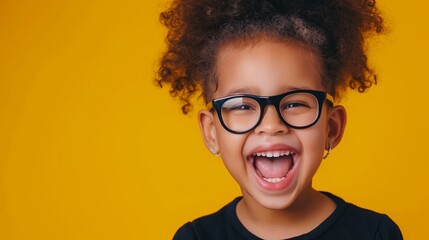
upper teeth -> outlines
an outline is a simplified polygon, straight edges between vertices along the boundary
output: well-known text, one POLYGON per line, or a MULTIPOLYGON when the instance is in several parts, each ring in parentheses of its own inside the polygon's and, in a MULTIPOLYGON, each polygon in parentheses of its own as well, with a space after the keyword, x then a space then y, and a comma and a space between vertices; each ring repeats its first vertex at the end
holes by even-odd
POLYGON ((267 157, 275 157, 286 156, 294 154, 294 152, 290 151, 275 151, 271 152, 258 152, 253 154, 253 155, 267 157))

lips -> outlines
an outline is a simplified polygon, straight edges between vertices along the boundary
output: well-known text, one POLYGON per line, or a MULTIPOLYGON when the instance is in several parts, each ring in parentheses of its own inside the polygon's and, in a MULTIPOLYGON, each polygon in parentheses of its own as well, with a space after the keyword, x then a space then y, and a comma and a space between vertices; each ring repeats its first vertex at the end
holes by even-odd
POLYGON ((280 190, 286 188, 290 183, 293 177, 295 168, 297 164, 297 151, 290 147, 284 146, 280 148, 271 147, 262 149, 256 149, 249 154, 247 158, 250 164, 254 169, 254 171, 257 181, 261 187, 267 190, 280 190))

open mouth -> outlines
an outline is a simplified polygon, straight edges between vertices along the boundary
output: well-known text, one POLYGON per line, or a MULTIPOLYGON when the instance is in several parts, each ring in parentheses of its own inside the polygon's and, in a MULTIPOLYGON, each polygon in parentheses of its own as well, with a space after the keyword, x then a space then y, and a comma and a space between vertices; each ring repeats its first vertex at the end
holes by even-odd
POLYGON ((269 183, 278 183, 282 181, 287 177, 289 173, 293 168, 295 164, 294 157, 297 154, 293 151, 288 151, 269 151, 257 152, 250 155, 249 158, 257 174, 265 181, 269 183))

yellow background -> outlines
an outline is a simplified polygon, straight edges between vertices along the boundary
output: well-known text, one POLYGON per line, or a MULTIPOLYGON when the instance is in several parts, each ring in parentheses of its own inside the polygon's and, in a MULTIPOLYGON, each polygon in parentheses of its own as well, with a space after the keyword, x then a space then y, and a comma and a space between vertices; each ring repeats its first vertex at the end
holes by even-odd
MULTIPOLYGON (((239 189, 225 170, 220 160, 210 155, 203 145, 197 125, 195 110, 190 117, 180 114, 180 104, 170 98, 166 89, 154 88, 152 81, 158 59, 164 48, 164 30, 158 22, 158 13, 166 6, 163 1, 128 0, 124 1, 89 0, 0 0, 0 239, 170 239, 178 227, 187 221, 216 210, 239 194, 239 189)), ((371 62, 379 74, 379 84, 366 94, 349 94, 344 103, 348 110, 349 120, 344 140, 324 163, 316 177, 315 184, 318 189, 330 191, 357 205, 386 213, 399 224, 406 239, 426 239, 429 235, 428 207, 429 163, 429 29, 427 25, 428 1, 410 1, 378 1, 392 30, 387 37, 379 38, 371 55, 371 62)))

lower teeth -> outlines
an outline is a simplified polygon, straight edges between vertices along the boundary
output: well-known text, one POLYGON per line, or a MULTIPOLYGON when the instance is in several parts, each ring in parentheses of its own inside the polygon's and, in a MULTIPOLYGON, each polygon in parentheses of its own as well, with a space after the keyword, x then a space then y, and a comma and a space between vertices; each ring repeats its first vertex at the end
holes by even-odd
POLYGON ((276 183, 282 181, 284 178, 285 180, 285 177, 277 178, 265 178, 263 177, 264 180, 271 183, 276 183))
POLYGON ((272 183, 277 183, 285 179, 288 174, 287 173, 285 177, 275 178, 267 178, 262 175, 259 171, 260 170, 257 170, 258 174, 266 181, 272 183))

